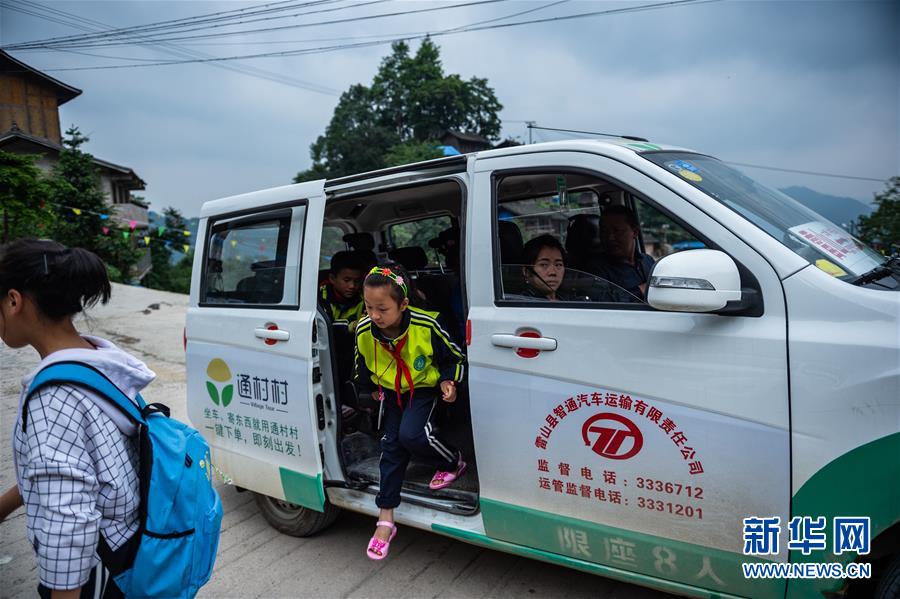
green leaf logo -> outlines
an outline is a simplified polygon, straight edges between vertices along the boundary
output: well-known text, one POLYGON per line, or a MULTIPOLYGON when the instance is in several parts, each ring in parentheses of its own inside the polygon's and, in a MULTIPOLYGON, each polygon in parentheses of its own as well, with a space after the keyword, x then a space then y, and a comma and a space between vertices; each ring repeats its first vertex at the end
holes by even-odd
POLYGON ((233 385, 226 385, 222 391, 222 395, 221 399, 223 407, 227 407, 230 403, 232 399, 233 393, 233 385))
MULTIPOLYGON (((219 405, 219 396, 218 391, 215 385, 211 382, 207 381, 206 384, 207 390, 213 402, 217 405, 219 405)), ((229 402, 230 400, 230 394, 229 396, 229 402)))

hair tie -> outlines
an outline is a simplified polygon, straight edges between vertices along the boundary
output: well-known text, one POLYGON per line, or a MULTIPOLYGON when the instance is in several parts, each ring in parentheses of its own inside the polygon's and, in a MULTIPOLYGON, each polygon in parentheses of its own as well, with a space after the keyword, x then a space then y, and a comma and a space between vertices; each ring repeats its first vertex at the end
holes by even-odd
POLYGON ((390 268, 375 266, 369 272, 366 277, 367 281, 372 275, 379 275, 388 278, 399 287, 400 287, 405 298, 408 298, 408 288, 404 278, 391 270, 390 268))

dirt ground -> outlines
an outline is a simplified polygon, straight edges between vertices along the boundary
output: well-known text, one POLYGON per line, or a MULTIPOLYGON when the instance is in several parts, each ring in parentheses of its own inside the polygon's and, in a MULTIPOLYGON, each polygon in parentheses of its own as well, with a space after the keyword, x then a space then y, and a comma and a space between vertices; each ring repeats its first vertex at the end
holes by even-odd
MULTIPOLYGON (((344 512, 335 525, 315 537, 302 539, 281 535, 260 517, 251 493, 241 493, 220 483, 219 490, 226 510, 213 580, 200 591, 200 597, 541 597, 632 599, 662 598, 669 595, 591 575, 472 546, 431 533, 412 529, 400 530, 388 560, 378 563, 365 558, 365 547, 373 528, 370 518, 344 512)), ((186 420, 186 403, 183 332, 188 296, 115 284, 111 304, 93 309, 87 318, 77 319, 79 330, 106 338, 145 361, 158 377, 143 394, 145 400, 170 405, 174 417, 186 420)), ((20 509, 6 522, 0 524, 0 597, 27 597, 36 595, 37 575, 34 555, 26 539, 24 511, 20 509)), ((30 348, 15 350, 2 346, 0 350, 0 481, 3 490, 14 484, 10 434, 14 423, 22 376, 39 362, 37 354, 30 348)))

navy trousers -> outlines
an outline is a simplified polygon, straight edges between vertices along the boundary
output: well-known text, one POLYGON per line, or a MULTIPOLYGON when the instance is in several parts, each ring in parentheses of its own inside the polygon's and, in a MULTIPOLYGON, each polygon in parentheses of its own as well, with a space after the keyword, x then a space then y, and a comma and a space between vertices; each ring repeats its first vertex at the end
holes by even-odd
POLYGON ((400 492, 410 458, 414 456, 419 461, 432 466, 437 470, 451 471, 456 469, 460 454, 458 450, 438 437, 434 423, 438 404, 441 400, 436 389, 416 389, 411 402, 406 394, 402 397, 404 408, 398 407, 395 394, 385 390, 383 422, 382 452, 380 462, 380 491, 376 498, 376 505, 383 509, 392 509, 400 505, 400 492))

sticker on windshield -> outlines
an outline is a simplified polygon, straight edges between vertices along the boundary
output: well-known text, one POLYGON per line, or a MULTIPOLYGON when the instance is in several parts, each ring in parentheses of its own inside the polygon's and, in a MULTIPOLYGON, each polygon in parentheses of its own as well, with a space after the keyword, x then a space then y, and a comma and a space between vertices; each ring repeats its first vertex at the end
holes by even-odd
POLYGON ((863 251, 863 246, 854 240, 851 235, 834 225, 817 221, 813 221, 808 223, 790 228, 790 232, 827 255, 831 261, 836 263, 842 269, 857 272, 868 270, 867 264, 872 260, 863 251))
POLYGON ((703 180, 699 170, 696 166, 689 162, 680 159, 671 161, 665 163, 666 167, 675 172, 684 179, 694 182, 700 182, 703 180))
POLYGON ((848 273, 832 262, 826 259, 818 259, 815 263, 818 268, 830 275, 835 277, 839 277, 846 276, 848 273))

